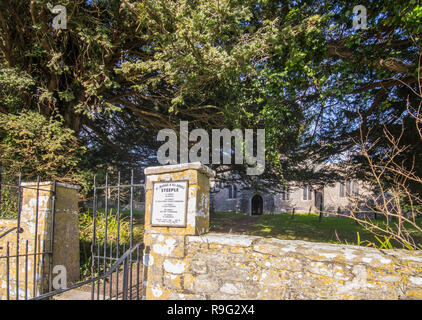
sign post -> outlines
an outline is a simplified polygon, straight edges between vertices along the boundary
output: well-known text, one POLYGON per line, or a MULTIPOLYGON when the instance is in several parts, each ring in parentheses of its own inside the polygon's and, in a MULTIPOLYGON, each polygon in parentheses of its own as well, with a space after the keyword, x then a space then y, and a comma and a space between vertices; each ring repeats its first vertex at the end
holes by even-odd
POLYGON ((144 238, 144 287, 143 298, 148 299, 167 299, 164 281, 172 281, 177 285, 182 279, 176 276, 163 280, 162 269, 164 265, 168 267, 174 265, 183 266, 185 247, 187 236, 199 235, 209 233, 210 179, 216 174, 212 170, 198 162, 182 164, 145 168, 146 182, 145 227, 144 238))

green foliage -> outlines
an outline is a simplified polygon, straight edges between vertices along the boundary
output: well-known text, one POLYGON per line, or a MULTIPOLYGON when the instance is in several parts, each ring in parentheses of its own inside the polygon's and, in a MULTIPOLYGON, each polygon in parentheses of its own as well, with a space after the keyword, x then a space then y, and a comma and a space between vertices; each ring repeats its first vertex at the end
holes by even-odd
MULTIPOLYGON (((382 239, 379 237, 374 235, 374 238, 378 241, 376 242, 365 240, 361 241, 359 232, 357 232, 357 240, 356 245, 360 246, 364 245, 368 247, 372 247, 380 249, 392 249, 400 247, 400 244, 394 245, 393 244, 392 240, 391 242, 392 236, 383 236, 382 239)), ((405 243, 401 243, 402 249, 406 249, 410 251, 412 251, 416 249, 409 243, 403 242, 405 243)), ((422 244, 417 244, 418 248, 422 248, 422 244)))
POLYGON ((380 244, 378 248, 381 249, 393 249, 393 247, 390 241, 391 237, 392 236, 386 237, 388 236, 384 236, 384 240, 381 240, 379 237, 375 236, 379 243, 380 244))
POLYGON ((33 179, 38 175, 43 179, 58 179, 70 181, 75 181, 73 174, 76 173, 74 168, 85 151, 85 147, 80 146, 72 130, 64 128, 61 120, 48 119, 36 112, 30 111, 23 111, 17 115, 13 114, 0 114, 0 157, 1 165, 6 176, 9 175, 13 176, 20 172, 26 179, 33 179))
MULTIPOLYGON (((120 233, 118 232, 119 228, 119 221, 117 213, 113 213, 113 209, 109 209, 111 210, 107 216, 107 242, 116 242, 119 234, 119 241, 122 245, 124 243, 128 244, 130 237, 130 223, 129 219, 127 215, 120 218, 120 233)), ((79 214, 79 225, 80 239, 83 241, 92 241, 93 233, 93 228, 94 220, 92 212, 87 211, 79 214)), ((96 236, 97 240, 103 241, 106 231, 105 216, 105 212, 98 211, 96 219, 96 236)), ((135 229, 134 235, 134 239, 138 239, 142 238, 139 229, 135 229)))
POLYGON ((31 79, 30 75, 17 69, 11 68, 0 68, 0 86, 2 89, 0 92, 0 106, 7 106, 7 109, 13 112, 19 111, 24 103, 23 93, 28 91, 27 90, 36 83, 31 79))
MULTIPOLYGON (((357 243, 355 243, 359 246, 363 246, 364 245, 368 247, 375 247, 379 249, 393 249, 393 246, 390 241, 391 237, 384 236, 384 240, 381 240, 378 236, 374 236, 374 237, 378 242, 378 246, 376 243, 366 240, 362 240, 361 241, 359 232, 357 232, 357 243)), ((407 249, 412 250, 412 247, 407 247, 407 249)))
MULTIPOLYGON (((86 149, 81 145, 71 129, 64 128, 62 119, 48 119, 37 112, 31 111, 22 111, 17 114, 0 114, 0 166, 2 170, 2 184, 17 185, 17 175, 21 172, 23 181, 35 181, 37 176, 42 180, 57 180, 74 184, 80 185, 84 194, 91 187, 88 183, 92 178, 89 171, 79 170, 77 166, 86 149)), ((0 217, 7 218, 15 218, 17 214, 17 188, 2 186, 1 195, 1 209, 0 217)))
MULTIPOLYGON (((0 207, 0 219, 15 219, 17 216, 18 208, 17 210, 18 199, 17 188, 15 188, 7 187, 3 185, 1 189, 1 195, 0 200, 1 198, 0 207)), ((3 180, 3 184, 7 183, 3 180)))
MULTIPOLYGON (((111 209, 107 217, 107 228, 105 222, 105 213, 101 211, 97 211, 96 224, 96 242, 101 244, 101 250, 103 250, 105 234, 107 229, 107 241, 106 247, 108 256, 110 247, 113 246, 113 254, 116 254, 117 237, 119 236, 119 245, 120 254, 122 254, 123 246, 124 244, 129 249, 130 231, 131 231, 129 218, 127 212, 123 211, 121 212, 120 223, 117 213, 111 209)), ((93 213, 89 211, 86 211, 79 214, 79 229, 80 251, 80 264, 81 278, 83 279, 92 274, 90 273, 91 263, 91 249, 93 238, 93 228, 94 222, 93 213)), ((142 241, 143 237, 143 224, 136 224, 133 230, 133 239, 134 243, 142 241)))
MULTIPOLYGON (((115 98, 120 96, 131 97, 131 83, 116 73, 129 48, 139 48, 145 43, 138 34, 136 21, 133 14, 128 10, 120 10, 120 1, 111 0, 93 1, 80 1, 66 0, 59 3, 67 8, 68 30, 53 30, 52 23, 55 16, 50 10, 52 6, 48 0, 36 0, 28 2, 14 0, 0 1, 0 114, 19 114, 25 110, 41 113, 49 121, 59 121, 65 130, 50 133, 57 135, 57 140, 47 139, 55 150, 47 150, 43 156, 66 157, 67 159, 44 159, 40 162, 48 163, 44 168, 38 167, 38 171, 50 176, 61 170, 61 174, 73 175, 83 187, 85 195, 90 187, 89 180, 97 166, 114 162, 128 168, 127 162, 135 163, 147 158, 146 145, 154 143, 142 120, 136 117, 134 112, 127 108, 121 116, 122 104, 115 98), (54 144, 64 144, 71 141, 68 133, 79 139, 88 149, 82 162, 78 162, 71 153, 75 148, 71 142, 68 156, 58 150, 54 144), (68 173, 70 163, 74 163, 72 171, 68 173)), ((37 138, 26 134, 25 139, 37 138)), ((14 148, 21 149, 20 141, 14 148)), ((75 152, 82 156, 81 150, 75 152)))
MULTIPOLYGON (((421 176, 422 145, 416 138, 415 121, 408 115, 407 106, 417 109, 420 98, 411 93, 418 85, 418 63, 420 52, 422 8, 417 1, 385 0, 340 1, 332 2, 321 0, 287 1, 232 1, 226 0, 194 1, 188 0, 62 1, 68 12, 68 30, 51 30, 51 22, 54 16, 49 10, 47 0, 34 0, 29 4, 16 0, 0 2, 0 83, 3 89, 0 95, 0 113, 14 113, 23 109, 36 110, 50 118, 61 116, 65 127, 73 130, 90 150, 80 167, 94 170, 107 165, 124 168, 129 164, 154 161, 156 146, 152 138, 160 128, 176 128, 181 119, 190 121, 193 126, 208 129, 225 127, 266 128, 267 177, 280 181, 280 175, 289 180, 310 180, 315 173, 295 168, 304 162, 323 162, 355 147, 361 125, 365 130, 372 128, 371 141, 379 141, 385 123, 396 135, 400 125, 398 120, 404 120, 406 132, 403 136, 403 145, 410 145, 400 156, 405 166, 411 167, 415 156, 414 170, 421 176), (368 12, 368 29, 354 31, 352 8, 358 4, 366 7, 368 12)), ((374 158, 383 157, 386 140, 381 138, 378 147, 371 150, 374 158)), ((364 164, 362 159, 355 155, 354 160, 364 164)), ((412 188, 420 190, 420 184, 412 188)))

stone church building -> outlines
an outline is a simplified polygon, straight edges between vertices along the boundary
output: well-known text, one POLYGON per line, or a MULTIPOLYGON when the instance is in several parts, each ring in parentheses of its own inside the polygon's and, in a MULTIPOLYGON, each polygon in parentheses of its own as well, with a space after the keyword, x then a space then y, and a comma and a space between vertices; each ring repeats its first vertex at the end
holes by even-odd
POLYGON ((290 213, 294 209, 296 213, 318 212, 321 210, 325 213, 335 214, 339 212, 344 213, 351 209, 355 202, 358 198, 368 194, 367 188, 361 181, 355 180, 346 180, 322 187, 314 187, 310 185, 299 186, 298 184, 290 183, 288 187, 283 187, 283 191, 276 193, 263 191, 255 189, 245 188, 241 185, 236 183, 211 182, 211 209, 217 212, 234 212, 252 215, 290 213))

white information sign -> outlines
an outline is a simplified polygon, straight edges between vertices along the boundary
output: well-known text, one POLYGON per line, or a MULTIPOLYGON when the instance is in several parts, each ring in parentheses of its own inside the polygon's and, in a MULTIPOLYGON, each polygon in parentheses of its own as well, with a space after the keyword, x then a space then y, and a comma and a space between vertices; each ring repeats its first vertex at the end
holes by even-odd
POLYGON ((188 181, 174 181, 170 182, 153 182, 152 214, 151 219, 151 225, 154 226, 182 227, 186 227, 187 198, 188 196, 188 181))

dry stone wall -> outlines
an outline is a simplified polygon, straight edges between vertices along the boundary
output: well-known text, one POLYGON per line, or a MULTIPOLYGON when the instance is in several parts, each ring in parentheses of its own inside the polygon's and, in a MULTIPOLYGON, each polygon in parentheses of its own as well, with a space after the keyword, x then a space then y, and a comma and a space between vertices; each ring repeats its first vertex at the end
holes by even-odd
POLYGON ((201 236, 187 236, 184 240, 184 244, 180 246, 181 239, 173 241, 167 237, 160 237, 158 233, 150 252, 155 261, 149 261, 149 273, 155 275, 148 280, 148 285, 151 289, 153 299, 422 299, 422 252, 411 252, 403 250, 381 250, 363 247, 283 240, 250 236, 223 234, 209 234, 201 236))

